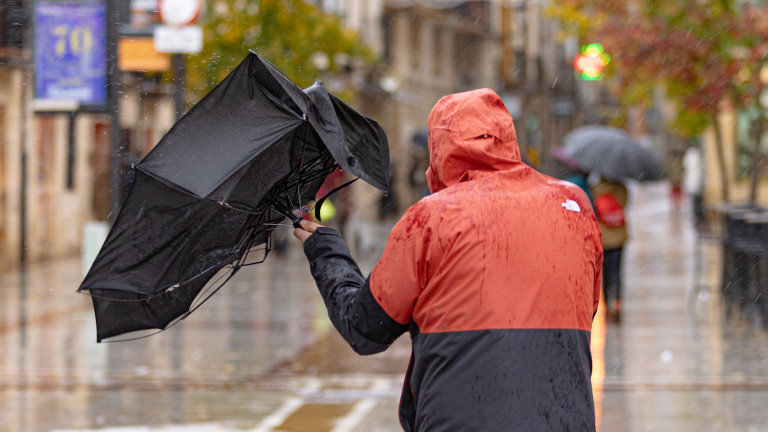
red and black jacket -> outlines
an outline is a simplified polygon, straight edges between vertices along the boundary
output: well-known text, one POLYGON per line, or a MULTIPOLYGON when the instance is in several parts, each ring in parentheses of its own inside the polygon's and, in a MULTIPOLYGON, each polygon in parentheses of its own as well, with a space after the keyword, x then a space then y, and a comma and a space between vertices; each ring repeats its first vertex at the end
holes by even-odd
POLYGON ((360 273, 343 240, 334 229, 320 228, 305 242, 305 253, 334 325, 359 354, 380 353, 405 331, 411 332, 413 352, 403 390, 400 409, 400 421, 405 431, 593 431, 595 423, 591 384, 590 330, 599 299, 602 252, 599 228, 586 195, 576 186, 542 175, 521 162, 511 117, 498 96, 486 89, 443 97, 429 116, 430 167, 428 177, 433 194, 412 206, 392 230, 383 255, 367 279, 360 273))

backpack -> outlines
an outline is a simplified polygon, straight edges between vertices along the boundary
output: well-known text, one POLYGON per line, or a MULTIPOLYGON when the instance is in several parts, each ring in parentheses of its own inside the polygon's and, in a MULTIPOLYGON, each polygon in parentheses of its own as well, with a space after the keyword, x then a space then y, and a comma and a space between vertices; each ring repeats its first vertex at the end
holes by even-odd
POLYGON ((600 222, 605 226, 609 228, 617 228, 625 225, 624 210, 621 204, 613 194, 608 193, 604 193, 595 198, 594 205, 596 214, 600 222))

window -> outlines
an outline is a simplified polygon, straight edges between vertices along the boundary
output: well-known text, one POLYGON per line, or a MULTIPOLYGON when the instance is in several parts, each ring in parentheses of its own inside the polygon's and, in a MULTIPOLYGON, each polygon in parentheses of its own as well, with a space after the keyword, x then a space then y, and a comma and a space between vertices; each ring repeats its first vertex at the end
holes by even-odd
POLYGON ((29 16, 25 0, 3 0, 0 4, 0 47, 24 48, 24 30, 29 28, 29 16))
POLYGON ((762 161, 760 177, 768 177, 768 161, 766 161, 766 154, 768 154, 768 132, 765 131, 765 127, 768 126, 768 110, 751 107, 746 109, 742 109, 737 116, 736 140, 738 149, 737 167, 736 178, 748 178, 755 138, 759 134, 760 144, 760 154, 762 161), (762 124, 758 120, 762 114, 763 132, 758 132, 756 129, 762 124))

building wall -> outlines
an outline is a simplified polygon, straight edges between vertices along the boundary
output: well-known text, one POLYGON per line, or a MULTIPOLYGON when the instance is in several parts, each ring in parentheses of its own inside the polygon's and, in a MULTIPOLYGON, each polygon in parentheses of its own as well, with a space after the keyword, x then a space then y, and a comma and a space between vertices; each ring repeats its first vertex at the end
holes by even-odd
MULTIPOLYGON (((723 148, 729 188, 729 202, 749 202, 750 186, 750 178, 737 178, 737 168, 738 146, 736 140, 736 113, 724 104, 722 113, 719 117, 719 123, 723 137, 723 148)), ((723 184, 721 177, 714 128, 710 127, 703 135, 701 140, 704 158, 704 185, 703 196, 705 203, 712 205, 723 202, 722 195, 723 184)), ((763 205, 768 205, 768 179, 763 178, 759 181, 756 201, 763 205)))
POLYGON ((21 245, 21 152, 24 133, 28 127, 25 122, 24 88, 24 83, 28 77, 25 69, 14 67, 0 67, 0 269, 4 269, 18 265, 21 245))
POLYGON ((93 146, 92 121, 91 116, 64 114, 35 114, 32 118, 33 127, 28 135, 27 208, 27 258, 32 262, 44 259, 60 257, 79 253, 83 222, 90 219, 92 194, 90 179, 94 176, 87 159, 93 146))
POLYGON ((382 35, 382 16, 384 0, 347 0, 347 10, 344 16, 344 25, 357 32, 363 42, 375 53, 379 55, 383 52, 384 46, 384 41, 382 35))
MULTIPOLYGON (((357 101, 355 106, 381 123, 387 132, 393 164, 394 184, 400 212, 420 197, 411 186, 408 169, 414 157, 413 135, 426 128, 427 115, 440 97, 451 93, 484 87, 503 92, 501 63, 513 61, 502 52, 498 11, 504 2, 473 2, 464 9, 448 10, 430 9, 411 2, 393 2, 382 0, 321 1, 343 18, 346 25, 358 31, 362 39, 382 57, 373 86, 379 89, 357 101), (469 19, 479 8, 491 8, 486 21, 469 19), (381 79, 387 79, 396 86, 384 88, 381 79)), ((3 192, 0 202, 0 264, 18 262, 21 239, 21 151, 24 147, 28 156, 26 181, 27 257, 32 260, 79 253, 84 222, 105 219, 109 209, 103 205, 109 191, 109 117, 105 114, 78 114, 73 123, 69 114, 33 114, 25 103, 30 100, 28 83, 34 82, 28 69, 0 67, 0 175, 3 192), (72 184, 67 181, 68 165, 75 166, 72 184), (70 143, 70 124, 74 126, 74 141, 70 143), (26 123, 26 128, 14 127, 26 123)), ((128 84, 124 89, 120 103, 121 127, 131 158, 137 160, 148 152, 175 121, 171 94, 150 93, 128 84)), ((541 81, 547 83, 561 78, 549 76, 551 66, 559 60, 544 34, 550 30, 543 21, 543 9, 529 1, 530 8, 511 11, 513 47, 526 55, 520 85, 542 73, 548 73, 541 81)), ((526 110, 540 112, 542 120, 549 117, 549 99, 549 94, 529 101, 526 110)), ((358 181, 355 187, 356 193, 379 198, 379 193, 358 181)), ((378 199, 357 200, 372 218, 378 199)), ((527 135, 518 127, 522 147, 530 144, 527 135)), ((550 131, 549 123, 542 123, 541 130, 550 131)))
POLYGON ((532 165, 548 174, 557 175, 556 165, 550 156, 552 147, 560 144, 564 135, 578 124, 579 105, 578 88, 582 83, 574 78, 571 62, 575 53, 569 46, 569 40, 561 35, 559 24, 547 18, 545 6, 539 2, 501 2, 495 25, 499 28, 501 57, 498 75, 501 83, 501 93, 514 117, 519 144, 524 158, 532 165))
MULTIPOLYGON (((30 82, 34 82, 29 68, 0 66, 0 270, 18 266, 23 258, 30 262, 79 254, 81 250, 83 227, 87 221, 106 220, 110 209, 98 201, 109 198, 109 175, 111 151, 109 139, 109 115, 100 113, 36 113, 32 111, 30 82), (26 177, 22 178, 24 153, 26 157, 26 177), (22 249, 22 229, 26 243, 22 249), (23 198, 22 190, 27 190, 23 198)), ((172 97, 166 94, 143 94, 129 87, 120 104, 126 115, 121 125, 131 138, 130 146, 137 159, 149 152, 176 120, 172 97)))
MULTIPOLYGON (((440 98, 451 93, 485 87, 498 90, 501 52, 498 36, 497 11, 500 7, 499 1, 469 2, 455 9, 430 8, 427 3, 393 0, 317 1, 326 10, 342 17, 346 26, 358 32, 364 42, 380 55, 381 62, 367 78, 367 87, 378 87, 376 94, 360 96, 354 105, 361 111, 375 118, 386 130, 389 141, 392 164, 393 184, 398 210, 402 211, 421 197, 413 187, 411 168, 417 153, 412 140, 415 134, 426 129, 428 113, 440 98)), ((353 201, 356 213, 370 217, 377 212, 370 210, 381 194, 371 187, 359 182, 353 188, 357 197, 353 201)))
POLYGON ((466 17, 451 11, 443 11, 414 6, 386 8, 384 19, 390 27, 385 43, 390 56, 387 60, 385 75, 397 85, 390 89, 390 98, 385 102, 391 105, 392 121, 397 126, 386 130, 390 141, 391 156, 396 167, 394 183, 399 208, 404 209, 421 197, 412 187, 408 169, 413 161, 416 152, 412 139, 415 134, 427 128, 427 118, 432 108, 441 97, 452 93, 485 87, 496 89, 500 57, 500 50, 490 23, 474 26, 467 24, 466 17))

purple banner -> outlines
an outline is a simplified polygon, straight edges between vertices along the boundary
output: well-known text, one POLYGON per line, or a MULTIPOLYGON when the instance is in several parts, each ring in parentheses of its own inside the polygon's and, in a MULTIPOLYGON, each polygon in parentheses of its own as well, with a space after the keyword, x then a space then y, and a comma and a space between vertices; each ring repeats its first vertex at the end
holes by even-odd
POLYGON ((64 2, 38 1, 35 6, 35 87, 37 99, 76 101, 84 105, 107 105, 106 76, 106 3, 102 1, 76 1, 64 2))

